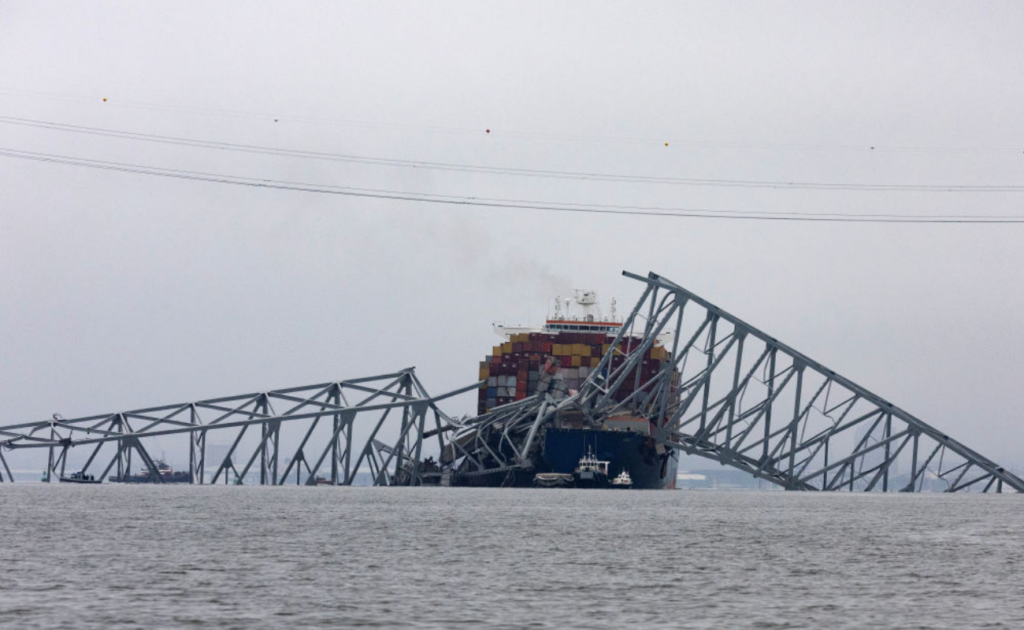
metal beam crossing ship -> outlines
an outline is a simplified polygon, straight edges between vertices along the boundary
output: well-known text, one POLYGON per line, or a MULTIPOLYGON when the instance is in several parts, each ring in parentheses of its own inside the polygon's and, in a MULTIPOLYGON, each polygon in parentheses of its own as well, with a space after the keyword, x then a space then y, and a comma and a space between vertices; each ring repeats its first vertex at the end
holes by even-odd
MULTIPOLYGON (((526 443, 529 464, 516 470, 503 470, 490 475, 465 475, 470 485, 533 485, 536 474, 572 475, 586 455, 609 463, 602 482, 587 481, 578 485, 608 487, 612 478, 624 473, 632 478, 632 488, 647 489, 674 488, 678 461, 677 452, 659 447, 653 436, 668 418, 656 416, 653 404, 628 404, 664 369, 669 369, 674 379, 668 394, 672 403, 678 396, 678 372, 669 368, 669 353, 659 340, 643 352, 643 360, 632 369, 611 400, 622 404, 609 414, 594 418, 569 406, 552 415, 539 428, 539 435, 526 443)), ((548 396, 556 403, 577 394, 587 380, 606 380, 610 371, 622 366, 632 349, 642 344, 640 337, 631 336, 615 341, 624 324, 616 318, 614 299, 608 317, 603 316, 595 291, 576 291, 573 299, 555 299, 554 316, 537 328, 494 324, 494 330, 503 340, 481 364, 478 411, 481 416, 526 398, 548 396), (602 366, 602 357, 611 353, 612 360, 602 366)), ((500 452, 511 458, 518 454, 514 440, 524 437, 491 431, 486 438, 490 445, 479 456, 489 466, 499 462, 489 451, 500 452)), ((445 453, 445 462, 454 459, 454 446, 445 453)), ((465 472, 471 472, 470 463, 464 462, 465 472)))

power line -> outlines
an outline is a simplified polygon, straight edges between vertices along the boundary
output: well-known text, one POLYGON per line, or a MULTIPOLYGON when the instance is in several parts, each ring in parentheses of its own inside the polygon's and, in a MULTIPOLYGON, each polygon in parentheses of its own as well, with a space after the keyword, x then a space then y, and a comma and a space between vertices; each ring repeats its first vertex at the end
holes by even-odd
POLYGON ((1002 192, 1017 193, 1024 192, 1024 185, 955 185, 834 183, 793 181, 787 182, 723 179, 644 176, 487 166, 389 158, 289 149, 133 132, 14 117, 0 116, 0 123, 21 126, 114 138, 227 151, 364 164, 497 175, 627 183, 723 187, 855 191, 918 192, 1002 192))
POLYGON ((0 147, 0 156, 25 160, 178 179, 261 188, 365 198, 503 209, 514 209, 650 217, 821 222, 931 224, 1024 224, 1024 216, 975 217, 930 215, 851 215, 816 213, 775 213, 760 211, 729 211, 702 209, 636 207, 507 199, 498 199, 360 188, 265 179, 129 164, 18 150, 0 147))
MULTIPOLYGON (((681 146, 718 149, 804 151, 893 153, 980 154, 1020 153, 1022 147, 967 147, 851 144, 833 145, 806 143, 788 143, 682 140, 670 137, 608 136, 517 131, 513 129, 488 129, 487 134, 497 137, 575 142, 657 145, 667 141, 673 146, 681 146)), ((173 112, 269 122, 284 122, 315 125, 330 125, 357 128, 382 130, 480 136, 484 134, 481 128, 459 127, 435 125, 413 125, 390 122, 328 118, 274 113, 266 111, 238 110, 153 102, 101 98, 95 95, 63 94, 0 87, 0 94, 78 103, 102 103, 104 107, 126 108, 160 112, 173 112)))

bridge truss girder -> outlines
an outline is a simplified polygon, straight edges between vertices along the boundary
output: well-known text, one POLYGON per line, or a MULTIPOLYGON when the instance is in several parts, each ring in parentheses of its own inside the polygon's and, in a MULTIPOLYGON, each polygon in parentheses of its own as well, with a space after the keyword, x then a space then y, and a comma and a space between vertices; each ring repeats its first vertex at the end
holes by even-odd
POLYGON ((544 393, 493 409, 489 413, 461 422, 442 460, 455 466, 463 477, 512 473, 531 470, 539 429, 557 415, 571 413, 583 416, 590 426, 598 427, 610 416, 623 415, 648 418, 656 429, 653 436, 659 447, 718 461, 788 490, 823 491, 920 491, 925 490, 1001 492, 1006 488, 1024 492, 1024 480, 897 406, 678 285, 651 272, 647 277, 623 272, 646 287, 600 364, 577 393, 565 397, 544 393), (652 345, 667 337, 671 359, 656 376, 641 384, 640 367, 652 345))
POLYGON ((668 420, 655 436, 665 446, 714 460, 791 490, 845 490, 920 491, 926 487, 951 492, 974 490, 1003 492, 1004 487, 1024 492, 1023 479, 897 406, 682 287, 653 273, 645 277, 625 272, 626 276, 644 283, 647 288, 623 327, 623 334, 634 334, 642 340, 621 366, 603 379, 589 381, 580 392, 580 406, 599 408, 610 399, 616 385, 642 357, 661 331, 675 330, 671 365, 619 407, 646 405, 668 420))
MULTIPOLYGON (((653 273, 645 277, 623 272, 646 287, 598 366, 577 393, 547 392, 502 406, 475 418, 454 419, 444 414, 435 403, 478 388, 479 382, 434 398, 428 395, 411 368, 391 374, 66 420, 59 418, 0 427, 0 447, 48 449, 47 481, 64 473, 70 448, 92 448, 84 473, 96 462, 106 462, 100 478, 112 471, 122 480, 131 472, 133 455, 153 471, 153 461, 143 441, 158 436, 188 434, 191 483, 203 483, 208 469, 214 469, 212 484, 234 475, 240 484, 250 471, 258 471, 260 484, 280 485, 292 478, 313 485, 324 463, 329 461, 329 484, 350 486, 363 463, 371 470, 374 485, 418 485, 453 473, 466 478, 531 470, 538 452, 541 431, 554 417, 572 413, 596 429, 610 416, 626 415, 650 418, 657 447, 708 458, 789 490, 832 491, 1024 491, 1023 479, 897 406, 678 285, 653 273), (656 376, 641 384, 639 369, 649 349, 671 332, 670 359, 656 376), (223 461, 208 463, 206 457, 208 432, 235 430, 233 443, 223 461), (306 429, 282 471, 281 432, 306 429), (439 467, 428 467, 422 457, 424 442, 435 437, 439 448, 439 467), (243 453, 240 446, 250 428, 259 428, 257 447, 243 453), (329 440, 311 441, 320 421, 330 423, 329 440), (390 418, 397 436, 387 442, 380 430, 390 418), (355 427, 369 429, 359 439, 355 427)), ((0 449, 0 481, 13 479, 0 449)))
MULTIPOLYGON (((189 439, 189 483, 202 484, 212 471, 211 483, 244 482, 250 472, 257 472, 260 485, 284 485, 294 476, 296 483, 316 484, 321 469, 327 469, 321 483, 350 486, 363 465, 371 469, 374 485, 420 485, 428 474, 440 478, 440 470, 424 473, 423 448, 429 421, 440 449, 444 449, 445 431, 452 419, 438 408, 437 402, 477 388, 477 383, 434 398, 428 394, 411 367, 394 373, 311 385, 68 419, 55 415, 52 419, 0 427, 0 446, 7 449, 49 449, 46 482, 65 475, 69 451, 82 446, 90 453, 81 473, 98 472, 97 478, 123 480, 131 473, 133 455, 149 470, 157 470, 145 442, 157 437, 183 435, 189 439), (223 460, 207 462, 207 436, 211 431, 234 436, 223 460), (286 464, 281 440, 282 431, 292 429, 301 437, 286 464), (242 447, 245 435, 259 436, 255 448, 242 447), (390 426, 397 436, 385 441, 383 427, 390 426)), ((13 481, 0 449, 1 470, 13 481)), ((162 476, 155 475, 152 482, 162 483, 162 476)))

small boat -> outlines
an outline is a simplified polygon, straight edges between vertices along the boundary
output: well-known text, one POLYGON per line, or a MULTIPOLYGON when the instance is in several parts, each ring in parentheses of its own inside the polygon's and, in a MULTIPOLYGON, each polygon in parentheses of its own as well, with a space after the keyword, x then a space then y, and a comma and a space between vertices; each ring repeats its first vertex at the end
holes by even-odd
POLYGON ((538 473, 534 475, 533 485, 538 488, 572 488, 575 484, 575 480, 573 474, 563 473, 538 473))
POLYGON ((81 472, 74 472, 69 475, 59 477, 59 482, 68 483, 91 484, 99 484, 100 480, 95 479, 93 475, 88 475, 81 472))
POLYGON ((632 487, 633 482, 627 470, 623 469, 611 482, 612 488, 623 489, 628 489, 632 487))

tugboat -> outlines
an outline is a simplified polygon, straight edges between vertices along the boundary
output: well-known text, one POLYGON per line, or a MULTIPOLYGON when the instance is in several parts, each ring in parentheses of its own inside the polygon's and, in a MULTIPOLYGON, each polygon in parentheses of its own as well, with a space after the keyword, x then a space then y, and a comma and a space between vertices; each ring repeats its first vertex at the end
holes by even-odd
POLYGON ((95 479, 93 475, 84 474, 76 471, 67 476, 63 476, 59 477, 59 482, 66 483, 93 484, 99 484, 100 480, 95 479))
POLYGON ((633 482, 627 470, 623 469, 611 482, 612 488, 621 489, 631 489, 633 482))
POLYGON ((610 462, 597 459, 592 450, 588 449, 587 453, 581 458, 574 472, 577 487, 594 488, 598 488, 607 487, 609 478, 608 469, 610 462))

